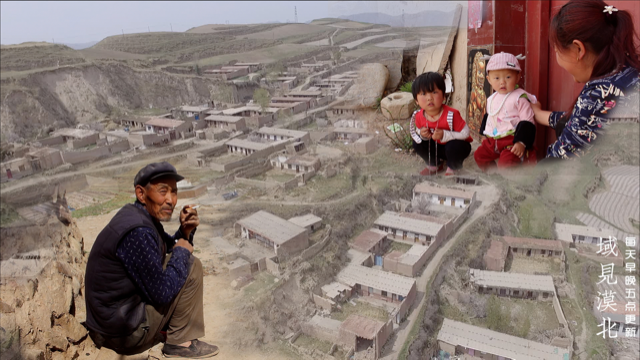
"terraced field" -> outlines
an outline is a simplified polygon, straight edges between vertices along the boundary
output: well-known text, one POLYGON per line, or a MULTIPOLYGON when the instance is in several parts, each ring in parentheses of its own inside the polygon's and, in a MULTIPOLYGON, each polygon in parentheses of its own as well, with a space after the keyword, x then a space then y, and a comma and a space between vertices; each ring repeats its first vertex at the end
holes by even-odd
POLYGON ((632 218, 637 220, 640 219, 640 197, 639 188, 640 184, 639 167, 624 165, 610 168, 604 171, 603 175, 609 185, 609 190, 603 193, 595 194, 589 202, 589 206, 592 211, 600 217, 621 230, 631 233, 637 232, 637 228, 634 227, 630 220, 632 218))

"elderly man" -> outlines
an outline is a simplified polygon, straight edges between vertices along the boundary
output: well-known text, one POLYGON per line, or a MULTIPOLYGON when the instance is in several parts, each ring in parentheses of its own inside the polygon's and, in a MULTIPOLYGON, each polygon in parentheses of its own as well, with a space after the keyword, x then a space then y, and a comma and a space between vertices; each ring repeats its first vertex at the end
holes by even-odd
POLYGON ((85 278, 85 290, 87 317, 86 324, 90 331, 90 335, 98 347, 104 346, 124 355, 130 355, 142 352, 161 342, 165 342, 162 352, 167 357, 200 358, 211 357, 218 353, 218 347, 196 340, 204 335, 203 302, 203 274, 201 261, 193 255, 193 237, 199 222, 197 211, 187 204, 180 212, 180 227, 173 237, 167 234, 160 222, 170 220, 177 200, 177 181, 183 179, 172 165, 166 162, 149 164, 140 170, 134 180, 136 202, 123 207, 97 237, 88 259, 85 278))

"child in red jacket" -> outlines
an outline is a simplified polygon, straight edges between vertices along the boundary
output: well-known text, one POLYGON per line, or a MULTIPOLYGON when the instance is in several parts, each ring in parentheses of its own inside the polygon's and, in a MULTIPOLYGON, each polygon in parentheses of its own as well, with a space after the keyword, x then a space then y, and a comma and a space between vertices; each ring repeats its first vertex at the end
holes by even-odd
POLYGON ((427 167, 419 173, 423 175, 432 175, 443 169, 444 160, 447 164, 447 170, 445 175, 453 175, 456 171, 461 169, 464 159, 468 157, 471 151, 471 145, 472 139, 469 134, 469 129, 466 123, 462 118, 459 111, 443 104, 444 100, 445 84, 444 79, 438 72, 427 72, 417 77, 412 84, 412 92, 415 102, 421 108, 413 113, 410 124, 410 131, 413 142, 413 147, 417 154, 427 163, 427 167))

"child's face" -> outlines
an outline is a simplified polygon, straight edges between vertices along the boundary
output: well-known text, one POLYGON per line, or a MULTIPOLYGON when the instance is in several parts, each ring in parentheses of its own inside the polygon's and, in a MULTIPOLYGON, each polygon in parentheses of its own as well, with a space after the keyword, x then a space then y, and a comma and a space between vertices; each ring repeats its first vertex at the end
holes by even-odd
POLYGON ((516 86, 520 79, 520 72, 512 70, 506 69, 501 70, 492 70, 488 72, 487 78, 494 91, 504 95, 514 90, 516 86))
POLYGON ((443 91, 434 86, 433 91, 428 91, 422 92, 417 95, 416 102, 419 107, 424 110, 430 115, 434 115, 440 112, 442 105, 444 101, 444 96, 443 91))

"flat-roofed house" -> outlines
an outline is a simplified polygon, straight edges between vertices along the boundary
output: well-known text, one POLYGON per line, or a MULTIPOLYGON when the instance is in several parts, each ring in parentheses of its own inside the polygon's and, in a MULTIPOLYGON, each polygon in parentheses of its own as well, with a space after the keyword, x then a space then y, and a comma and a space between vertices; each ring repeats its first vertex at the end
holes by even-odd
POLYGON ((261 69, 262 68, 262 64, 261 63, 253 62, 236 62, 236 63, 232 65, 239 67, 241 66, 244 67, 248 67, 249 71, 254 72, 261 69))
POLYGON ((208 106, 193 106, 185 105, 173 110, 174 118, 182 120, 189 120, 198 121, 203 119, 207 116, 207 112, 212 109, 208 106))
POLYGON ((281 109, 268 107, 263 109, 256 105, 248 105, 239 107, 221 110, 223 115, 245 117, 247 126, 254 128, 258 128, 268 124, 276 120, 281 109))
POLYGON ((504 242, 498 239, 492 239, 490 246, 483 258, 487 270, 494 271, 504 271, 505 264, 508 252, 508 248, 504 242))
POLYGON ((266 127, 262 127, 256 132, 260 137, 266 140, 273 141, 288 140, 292 140, 295 142, 303 142, 307 143, 310 142, 310 136, 308 132, 304 131, 286 129, 280 128, 266 127))
POLYGON ((265 150, 273 145, 269 143, 265 143, 255 142, 243 139, 234 138, 225 143, 229 153, 234 154, 241 154, 247 156, 259 151, 265 150))
POLYGON ((294 97, 313 98, 320 98, 323 96, 322 91, 316 91, 309 90, 305 91, 293 91, 289 92, 286 96, 294 97))
POLYGON ((464 359, 537 360, 567 360, 571 358, 571 350, 564 348, 540 343, 510 335, 471 325, 445 318, 437 336, 438 348, 448 354, 447 358, 457 355, 464 359))
POLYGON ((238 116, 216 115, 210 115, 204 118, 208 125, 208 127, 230 131, 241 131, 247 128, 246 122, 244 117, 238 116))
POLYGON ((613 297, 605 302, 602 296, 593 298, 593 312, 599 324, 602 324, 603 317, 610 319, 610 323, 612 327, 611 334, 616 334, 618 338, 622 338, 626 337, 627 327, 634 333, 636 338, 639 337, 638 328, 638 319, 640 316, 640 307, 637 306, 637 296, 640 291, 637 281, 635 285, 626 285, 625 280, 625 276, 619 275, 614 275, 612 283, 616 284, 609 284, 609 281, 604 281, 597 284, 597 292, 601 294, 607 294, 613 297), (636 299, 626 297, 630 292, 635 293, 636 299), (636 306, 632 307, 626 307, 629 302, 635 302, 636 306), (630 321, 632 316, 635 316, 636 322, 630 321))
POLYGON ((361 296, 370 296, 374 298, 398 305, 397 311, 395 314, 395 322, 400 323, 406 316, 408 311, 416 296, 416 281, 412 278, 407 277, 391 273, 381 270, 358 265, 349 265, 337 274, 336 279, 340 282, 351 287, 352 291, 361 296))
POLYGON ((269 107, 281 109, 282 113, 287 116, 297 114, 303 112, 307 109, 307 104, 304 102, 274 102, 270 102, 269 107))
POLYGON ((460 208, 465 208, 471 204, 475 199, 476 196, 475 191, 455 189, 435 186, 432 183, 424 182, 416 185, 413 190, 413 198, 422 197, 435 204, 448 205, 460 208))
POLYGON ((579 225, 555 223, 554 226, 557 239, 567 242, 576 244, 579 243, 598 245, 602 239, 609 239, 609 236, 615 236, 614 232, 599 228, 579 225))
POLYGON ((397 250, 390 253, 384 257, 384 264, 383 269, 401 275, 409 277, 414 277, 418 275, 420 271, 426 263, 429 253, 429 247, 423 245, 415 244, 405 253, 403 253, 397 250))
POLYGON ((506 236, 502 236, 509 249, 509 253, 513 256, 524 257, 554 257, 564 261, 565 258, 564 249, 561 242, 557 240, 536 239, 530 238, 519 238, 506 236))
POLYGON ((374 137, 362 137, 354 142, 352 145, 354 150, 358 153, 365 154, 365 155, 370 154, 376 151, 378 147, 378 140, 374 137))
POLYGON ((204 71, 203 74, 205 77, 209 77, 224 80, 226 81, 238 78, 249 74, 249 67, 225 67, 227 68, 215 69, 209 69, 204 71))
POLYGON ((162 118, 154 118, 149 120, 145 123, 145 127, 146 131, 151 132, 162 135, 163 134, 169 134, 171 140, 177 139, 181 133, 192 133, 191 123, 186 121, 172 119, 162 118))
POLYGON ((367 137, 371 137, 371 135, 367 129, 362 128, 340 127, 335 127, 332 131, 336 140, 356 140, 361 139, 367 137))
POLYGON ((444 240, 444 225, 439 223, 424 220, 408 214, 386 211, 373 223, 377 228, 388 233, 396 240, 403 240, 407 242, 418 243, 429 246, 433 243, 439 243, 444 240))
POLYGON ((270 213, 261 210, 236 222, 235 227, 236 236, 240 236, 245 239, 251 239, 268 248, 271 248, 277 256, 288 256, 299 252, 305 249, 309 246, 308 232, 305 228, 288 221, 270 213))
POLYGON ((307 214, 305 215, 289 218, 288 221, 305 228, 311 233, 315 232, 322 224, 322 218, 319 217, 312 214, 307 214))
POLYGON ((357 352, 366 350, 372 348, 375 355, 374 359, 378 359, 381 353, 383 347, 393 332, 393 325, 391 321, 383 322, 359 315, 352 314, 341 324, 337 341, 348 349, 352 348, 357 352))
POLYGON ((96 144, 99 139, 99 133, 93 130, 79 129, 64 128, 55 131, 52 133, 52 137, 62 136, 64 142, 67 142, 67 145, 69 148, 76 149, 96 144))
POLYGON ((314 108, 317 104, 316 100, 314 98, 296 97, 286 96, 284 97, 272 97, 271 99, 271 103, 275 104, 280 103, 301 103, 305 104, 303 111, 306 110, 314 108))
POLYGON ((376 259, 376 264, 382 261, 381 257, 389 246, 391 242, 387 237, 387 233, 378 229, 373 228, 371 229, 365 230, 356 237, 349 245, 354 249, 364 253, 371 253, 380 258, 380 260, 376 259))
POLYGON ((297 173, 314 172, 319 170, 321 166, 320 159, 314 157, 302 155, 296 155, 287 157, 283 155, 279 155, 273 157, 270 161, 273 167, 277 168, 284 171, 293 172, 297 173))
POLYGON ((500 296, 506 296, 526 299, 541 300, 552 300, 555 296, 556 292, 552 276, 548 275, 536 275, 479 270, 480 269, 469 269, 470 279, 470 283, 482 294, 494 294, 500 296))

